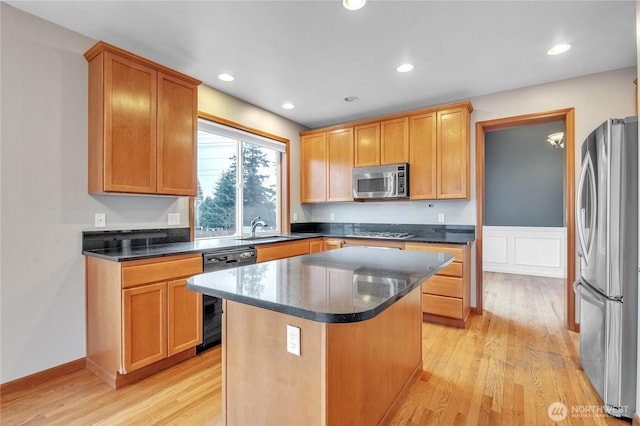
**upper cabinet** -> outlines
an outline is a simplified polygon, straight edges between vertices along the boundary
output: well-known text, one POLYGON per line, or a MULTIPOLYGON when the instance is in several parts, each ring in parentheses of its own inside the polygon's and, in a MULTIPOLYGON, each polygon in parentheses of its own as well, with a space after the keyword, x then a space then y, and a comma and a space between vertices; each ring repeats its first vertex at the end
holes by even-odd
POLYGON ((423 199, 427 200, 440 199, 469 199, 470 195, 469 186, 469 158, 470 154, 469 141, 469 119, 472 108, 468 101, 449 108, 410 116, 410 193, 411 199, 423 199))
POLYGON ((301 170, 305 170, 301 175, 301 202, 309 203, 326 201, 327 179, 327 154, 326 133, 306 135, 301 137, 301 170))
POLYGON ((352 201, 351 186, 351 175, 353 167, 364 167, 388 164, 409 163, 410 179, 410 196, 411 200, 470 199, 470 159, 469 130, 472 107, 470 101, 434 107, 312 131, 301 134, 301 203, 341 201, 352 201))
POLYGON ((392 119, 379 121, 360 125, 355 127, 355 167, 359 167, 374 166, 384 164, 409 163, 409 121, 408 117, 401 117, 392 119))
POLYGON ((301 202, 306 203, 334 201, 352 201, 352 172, 354 161, 354 131, 351 127, 324 132, 308 134, 301 137, 301 202))
POLYGON ((354 167, 360 167, 374 166, 380 164, 380 122, 375 122, 357 126, 354 128, 355 138, 355 144, 354 148, 355 154, 355 160, 354 167))
POLYGON ((103 42, 99 42, 84 54, 89 64, 89 169, 88 189, 90 193, 124 193, 195 196, 197 191, 196 176, 197 90, 199 81, 103 42))
POLYGON ((380 126, 381 130, 380 153, 381 151, 380 164, 409 163, 409 117, 402 117, 394 119, 381 121, 380 126))
POLYGON ((348 128, 331 131, 327 133, 327 150, 328 154, 327 173, 327 201, 353 201, 352 186, 352 171, 354 163, 354 140, 352 128, 348 128))
POLYGON ((470 103, 466 106, 445 110, 437 112, 437 199, 470 199, 469 182, 469 159, 470 155, 469 138, 469 129, 470 103))

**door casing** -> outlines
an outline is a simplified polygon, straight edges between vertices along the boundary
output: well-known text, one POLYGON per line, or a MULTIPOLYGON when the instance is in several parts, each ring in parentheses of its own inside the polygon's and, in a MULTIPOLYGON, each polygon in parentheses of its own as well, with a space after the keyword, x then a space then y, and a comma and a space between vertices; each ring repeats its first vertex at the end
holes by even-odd
POLYGON ((572 289, 572 284, 575 280, 575 137, 574 108, 563 109, 484 121, 476 123, 476 179, 477 225, 480 229, 476 236, 476 313, 481 315, 483 311, 483 240, 482 229, 484 221, 485 132, 535 125, 561 121, 565 122, 565 226, 567 230, 567 250, 566 257, 567 273, 565 285, 566 289, 566 298, 565 320, 568 330, 579 331, 578 325, 575 318, 575 296, 572 289))

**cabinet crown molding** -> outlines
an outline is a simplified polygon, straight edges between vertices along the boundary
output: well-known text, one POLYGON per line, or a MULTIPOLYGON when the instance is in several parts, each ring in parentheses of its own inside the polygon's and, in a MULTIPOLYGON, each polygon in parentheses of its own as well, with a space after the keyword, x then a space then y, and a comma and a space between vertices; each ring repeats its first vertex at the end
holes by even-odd
POLYGON ((198 86, 203 82, 199 80, 175 70, 137 55, 133 53, 110 44, 103 41, 98 41, 95 45, 85 52, 84 56, 87 61, 90 61, 98 55, 106 51, 121 56, 127 56, 128 59, 149 67, 154 68, 164 73, 178 78, 196 86, 198 86))

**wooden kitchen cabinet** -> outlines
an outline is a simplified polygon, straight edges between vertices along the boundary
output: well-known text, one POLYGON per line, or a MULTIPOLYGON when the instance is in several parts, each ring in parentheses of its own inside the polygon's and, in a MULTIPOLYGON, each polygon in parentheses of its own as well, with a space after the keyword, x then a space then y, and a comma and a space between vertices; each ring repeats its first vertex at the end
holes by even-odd
POLYGON ((90 193, 127 193, 194 196, 197 192, 196 179, 197 88, 199 81, 106 43, 100 41, 84 54, 89 66, 89 160, 88 189, 90 193))
POLYGON ((410 198, 418 200, 422 199, 433 200, 437 198, 437 150, 436 131, 437 127, 436 122, 437 116, 437 112, 429 112, 410 117, 410 165, 409 169, 410 177, 410 198))
POLYGON ((466 102, 447 109, 430 111, 410 116, 410 198, 417 200, 424 199, 428 200, 441 199, 469 199, 470 195, 469 184, 469 157, 470 153, 469 142, 469 116, 472 108, 470 103, 466 102))
POLYGON ((375 166, 380 164, 380 123, 377 122, 354 126, 354 138, 355 136, 354 149, 355 153, 354 158, 354 167, 360 167, 375 166))
POLYGON ((437 116, 437 199, 469 199, 470 195, 469 184, 470 164, 469 127, 470 103, 466 106, 438 111, 437 116))
POLYGON ((257 263, 273 260, 286 258, 310 253, 310 240, 303 240, 299 241, 295 241, 279 242, 277 243, 261 245, 256 246, 257 254, 257 263))
POLYGON ((326 132, 301 136, 301 163, 300 167, 301 183, 301 193, 300 197, 302 203, 325 202, 327 189, 327 155, 326 132))
POLYGON ((188 254, 167 257, 121 262, 115 262, 90 256, 86 257, 87 368, 93 372, 114 388, 118 388, 195 355, 195 348, 202 340, 202 294, 186 289, 186 278, 202 272, 202 254, 188 254))
POLYGON ((353 201, 352 184, 352 173, 354 162, 354 151, 353 128, 349 127, 344 129, 334 130, 327 133, 327 193, 326 200, 330 202, 339 201, 353 201))
POLYGON ((470 310, 470 280, 471 270, 470 245, 462 245, 426 243, 405 243, 405 250, 427 251, 450 254, 454 256, 454 261, 422 284, 423 320, 428 321, 465 328, 470 310))
POLYGON ((393 119, 380 121, 380 131, 381 135, 380 142, 380 164, 409 163, 409 117, 400 117, 393 119))
POLYGON ((301 203, 323 202, 353 201, 352 190, 352 175, 354 150, 353 145, 353 129, 349 127, 330 131, 305 135, 301 136, 301 203))
POLYGON ((148 285, 123 290, 124 322, 123 320, 124 352, 124 371, 129 372, 161 360, 167 356, 166 335, 167 337, 166 298, 167 291, 165 282, 148 285))
POLYGON ((396 118, 364 124, 355 127, 355 167, 359 167, 374 166, 384 164, 409 163, 409 121, 408 116, 404 116, 396 118))

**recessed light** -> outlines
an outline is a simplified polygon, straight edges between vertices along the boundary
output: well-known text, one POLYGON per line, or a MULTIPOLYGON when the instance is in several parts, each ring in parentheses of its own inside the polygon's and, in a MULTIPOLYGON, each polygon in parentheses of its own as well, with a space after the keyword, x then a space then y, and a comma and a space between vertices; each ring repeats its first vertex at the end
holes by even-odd
POLYGON ((549 55, 556 55, 561 54, 567 51, 571 48, 571 44, 558 44, 548 49, 546 53, 549 55))
POLYGON ((295 105, 289 102, 285 102, 287 103, 282 104, 282 108, 287 109, 294 109, 295 107, 295 105))
POLYGON ((366 1, 367 0, 343 0, 343 5, 346 9, 351 10, 356 10, 360 9, 365 5, 366 1))
POLYGON ((408 72, 414 69, 414 65, 413 65, 409 63, 405 63, 398 65, 396 68, 397 71, 402 73, 407 72, 408 72))
POLYGON ((345 103, 346 102, 357 102, 359 99, 359 97, 355 96, 348 96, 344 98, 345 103))
POLYGON ((223 81, 229 82, 234 80, 235 79, 233 75, 226 73, 222 73, 218 75, 218 78, 223 81))

